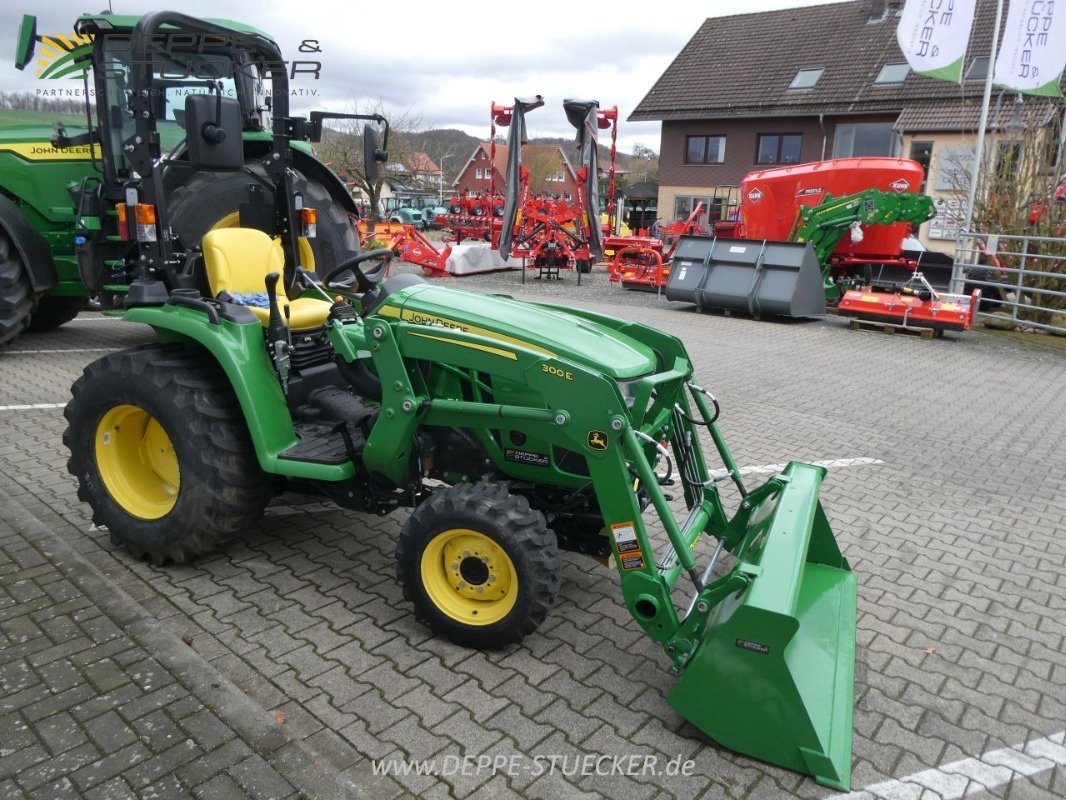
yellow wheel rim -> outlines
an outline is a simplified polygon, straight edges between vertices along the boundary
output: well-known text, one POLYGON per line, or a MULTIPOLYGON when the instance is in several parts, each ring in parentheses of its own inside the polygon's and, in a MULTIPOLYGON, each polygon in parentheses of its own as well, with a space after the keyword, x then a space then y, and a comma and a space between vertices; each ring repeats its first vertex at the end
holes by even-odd
POLYGON ((460 528, 446 530, 436 535, 425 548, 420 563, 421 578, 428 597, 438 609, 452 619, 467 625, 489 625, 504 619, 516 603, 519 588, 517 575, 513 564, 506 552, 491 537, 473 530, 460 528))
MULTIPOLYGON (((313 250, 307 237, 299 236, 298 241, 298 254, 300 261, 300 266, 312 272, 315 272, 315 258, 313 250)), ((239 212, 235 211, 222 217, 212 226, 211 230, 223 228, 234 228, 240 226, 239 212)), ((273 240, 277 246, 281 246, 280 236, 274 236, 273 240)))
POLYGON ((124 404, 110 408, 103 416, 97 426, 94 448, 97 466, 107 491, 119 506, 132 516, 144 519, 158 519, 170 512, 176 503, 180 485, 180 470, 176 454, 170 438, 159 422, 146 411, 134 405, 124 404))

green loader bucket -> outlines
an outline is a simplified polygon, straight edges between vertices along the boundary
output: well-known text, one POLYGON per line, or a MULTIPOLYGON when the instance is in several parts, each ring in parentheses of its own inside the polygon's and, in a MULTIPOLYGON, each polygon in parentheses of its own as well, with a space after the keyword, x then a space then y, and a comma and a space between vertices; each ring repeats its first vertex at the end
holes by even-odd
POLYGON ((752 515, 744 538, 733 550, 738 570, 752 578, 746 590, 724 600, 710 613, 703 637, 669 697, 670 704, 691 723, 720 744, 740 753, 810 775, 823 785, 847 791, 850 785, 857 587, 855 577, 838 547, 818 498, 824 468, 792 462, 784 471, 785 487, 752 515))

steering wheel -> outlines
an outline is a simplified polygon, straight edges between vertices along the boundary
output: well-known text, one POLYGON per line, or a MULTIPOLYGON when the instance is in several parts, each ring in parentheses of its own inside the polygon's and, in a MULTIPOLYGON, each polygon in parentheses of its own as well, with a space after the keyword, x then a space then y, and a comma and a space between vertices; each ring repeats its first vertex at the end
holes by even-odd
MULTIPOLYGON (((388 248, 380 248, 361 253, 341 263, 334 268, 321 279, 322 285, 329 289, 332 281, 344 272, 350 271, 354 273, 359 291, 366 292, 370 290, 384 278, 393 254, 392 250, 388 248), (365 261, 379 259, 378 263, 366 271, 360 269, 358 265, 365 261)), ((337 287, 346 290, 350 289, 350 285, 342 285, 337 287)))

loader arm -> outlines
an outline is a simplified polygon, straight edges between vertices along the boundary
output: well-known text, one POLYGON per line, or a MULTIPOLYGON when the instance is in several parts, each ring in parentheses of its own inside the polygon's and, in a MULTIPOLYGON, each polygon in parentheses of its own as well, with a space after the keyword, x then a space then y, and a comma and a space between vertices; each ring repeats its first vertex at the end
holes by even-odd
POLYGON ((831 257, 841 240, 856 223, 866 226, 877 225, 889 225, 901 222, 919 224, 936 216, 932 199, 925 195, 903 192, 888 192, 871 188, 857 193, 836 198, 830 195, 818 206, 801 206, 789 237, 789 241, 811 244, 816 254, 828 287, 831 257))

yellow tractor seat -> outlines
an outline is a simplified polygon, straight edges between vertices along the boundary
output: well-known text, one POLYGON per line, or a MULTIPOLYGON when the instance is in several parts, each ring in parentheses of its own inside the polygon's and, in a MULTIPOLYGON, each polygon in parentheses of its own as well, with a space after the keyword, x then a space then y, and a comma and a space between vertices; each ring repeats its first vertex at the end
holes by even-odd
MULTIPOLYGON (((213 297, 225 292, 238 298, 242 295, 265 295, 265 278, 271 272, 284 273, 284 257, 279 243, 257 228, 216 228, 203 235, 202 246, 208 284, 213 297)), ((279 298, 279 306, 285 319, 285 306, 289 309, 288 324, 295 330, 321 327, 326 324, 331 303, 323 299, 302 297, 290 301, 282 294, 279 298)), ((269 308, 256 305, 246 305, 265 326, 269 322, 269 308)))

